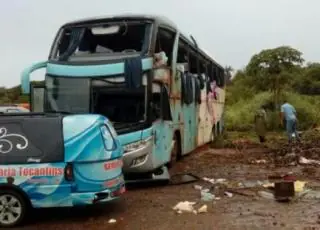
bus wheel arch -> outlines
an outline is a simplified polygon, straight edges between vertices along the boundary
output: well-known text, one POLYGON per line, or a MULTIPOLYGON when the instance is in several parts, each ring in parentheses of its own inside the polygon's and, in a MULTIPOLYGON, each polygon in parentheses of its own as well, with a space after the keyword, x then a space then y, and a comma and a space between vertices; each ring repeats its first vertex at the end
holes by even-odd
POLYGON ((172 149, 170 154, 170 158, 169 167, 172 167, 177 161, 181 159, 182 155, 181 136, 181 134, 179 130, 175 130, 173 134, 173 140, 172 138, 173 144, 172 149))
POLYGON ((26 216, 28 211, 32 206, 31 202, 27 194, 18 187, 14 185, 11 185, 4 184, 0 185, 0 198, 4 197, 16 200, 14 204, 16 208, 19 207, 19 209, 15 209, 20 211, 14 214, 18 215, 15 218, 12 222, 6 223, 0 217, 0 227, 11 227, 19 225, 23 222, 26 216))

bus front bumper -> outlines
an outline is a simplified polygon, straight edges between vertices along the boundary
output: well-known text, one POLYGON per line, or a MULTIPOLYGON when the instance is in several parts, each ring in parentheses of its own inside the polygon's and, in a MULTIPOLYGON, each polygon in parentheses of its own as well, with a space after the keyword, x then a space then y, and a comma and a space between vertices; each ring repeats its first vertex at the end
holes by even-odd
POLYGON ((112 191, 109 189, 104 190, 99 192, 95 192, 77 193, 73 193, 71 194, 72 198, 72 202, 73 206, 88 205, 108 202, 118 198, 126 191, 124 183, 117 189, 112 191))
POLYGON ((129 151, 124 153, 123 158, 123 169, 124 173, 143 173, 152 171, 154 168, 152 156, 153 144, 153 139, 151 138, 144 144, 140 147, 129 151))

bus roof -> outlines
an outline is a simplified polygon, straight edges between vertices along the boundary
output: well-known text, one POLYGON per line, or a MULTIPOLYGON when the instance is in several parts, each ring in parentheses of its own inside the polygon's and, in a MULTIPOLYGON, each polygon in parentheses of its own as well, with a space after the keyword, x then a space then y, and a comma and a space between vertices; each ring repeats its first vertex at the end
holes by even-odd
MULTIPOLYGON (((156 15, 140 14, 134 14, 128 13, 126 14, 112 15, 87 18, 79 19, 80 20, 71 21, 63 25, 62 27, 79 25, 82 24, 98 23, 107 20, 143 20, 156 22, 158 24, 170 27, 170 28, 174 29, 180 33, 182 37, 190 46, 194 47, 194 51, 195 49, 195 45, 193 41, 187 36, 179 30, 176 24, 165 16, 156 15)), ((199 53, 208 60, 215 64, 217 66, 222 69, 225 69, 212 58, 203 50, 199 47, 199 53)))
POLYGON ((155 21, 161 24, 164 24, 174 28, 177 29, 177 27, 174 22, 173 22, 169 19, 163 16, 152 15, 144 14, 134 14, 126 13, 128 14, 113 15, 115 16, 109 15, 111 16, 103 16, 97 17, 85 18, 73 21, 71 21, 63 25, 64 28, 64 26, 68 26, 80 24, 93 23, 106 20, 140 20, 146 20, 155 21))

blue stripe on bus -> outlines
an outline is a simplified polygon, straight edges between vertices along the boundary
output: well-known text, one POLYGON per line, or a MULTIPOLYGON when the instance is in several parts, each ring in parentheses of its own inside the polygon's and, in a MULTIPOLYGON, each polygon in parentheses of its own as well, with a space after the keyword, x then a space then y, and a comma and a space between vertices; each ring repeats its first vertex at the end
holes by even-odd
MULTIPOLYGON (((120 74, 124 74, 124 63, 107 64, 101 65, 89 65, 85 66, 79 65, 74 66, 70 65, 63 65, 48 63, 46 73, 58 76, 80 77, 97 76, 116 75, 120 74)), ((144 58, 146 59, 142 59, 142 67, 143 71, 151 69, 153 65, 153 59, 151 58, 144 58)))

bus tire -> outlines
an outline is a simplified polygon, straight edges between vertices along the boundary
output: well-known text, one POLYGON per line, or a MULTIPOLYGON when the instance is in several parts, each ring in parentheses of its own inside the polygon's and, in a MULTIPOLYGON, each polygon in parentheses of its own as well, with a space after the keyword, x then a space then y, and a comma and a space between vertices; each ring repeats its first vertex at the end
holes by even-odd
POLYGON ((181 157, 181 144, 179 132, 175 132, 174 136, 173 137, 173 145, 172 150, 170 156, 170 161, 168 165, 169 168, 173 167, 173 166, 181 157))
POLYGON ((28 207, 28 203, 22 195, 18 192, 12 189, 6 189, 1 191, 0 192, 0 215, 0 227, 3 228, 9 228, 14 227, 21 224, 23 221, 26 215, 28 207))

